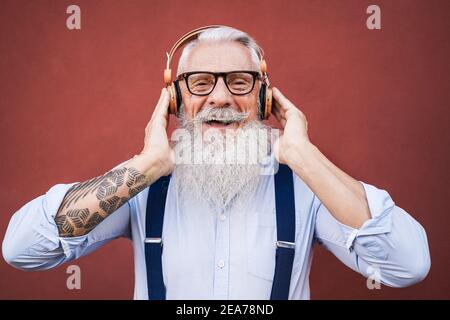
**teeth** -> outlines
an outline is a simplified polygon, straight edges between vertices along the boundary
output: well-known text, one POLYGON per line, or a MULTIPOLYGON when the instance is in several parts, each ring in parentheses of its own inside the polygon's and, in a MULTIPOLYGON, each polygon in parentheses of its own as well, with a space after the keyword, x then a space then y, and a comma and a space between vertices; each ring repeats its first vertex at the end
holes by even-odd
POLYGON ((210 119, 212 120, 208 120, 207 123, 210 124, 213 122, 217 122, 221 123, 225 125, 228 125, 232 123, 232 121, 223 120, 215 119, 210 119))

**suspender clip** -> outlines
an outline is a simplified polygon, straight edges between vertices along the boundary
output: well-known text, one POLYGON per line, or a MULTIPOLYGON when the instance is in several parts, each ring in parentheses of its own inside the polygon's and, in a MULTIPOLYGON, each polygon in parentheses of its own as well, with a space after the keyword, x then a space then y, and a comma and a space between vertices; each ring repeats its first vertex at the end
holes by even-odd
POLYGON ((276 244, 277 247, 292 249, 295 249, 295 242, 281 241, 277 241, 276 244))
POLYGON ((162 239, 160 238, 145 238, 144 243, 155 244, 161 244, 162 247, 162 239))

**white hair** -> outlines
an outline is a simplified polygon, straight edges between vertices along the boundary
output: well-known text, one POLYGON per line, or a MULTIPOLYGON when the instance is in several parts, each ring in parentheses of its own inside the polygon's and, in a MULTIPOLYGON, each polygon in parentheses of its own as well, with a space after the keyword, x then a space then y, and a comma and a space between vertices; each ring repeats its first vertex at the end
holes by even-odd
POLYGON ((249 50, 252 61, 260 71, 260 61, 263 56, 263 51, 252 37, 246 33, 235 28, 223 26, 224 27, 219 27, 207 29, 199 34, 197 38, 186 45, 183 50, 178 63, 177 74, 178 76, 184 69, 187 57, 192 49, 199 44, 203 43, 220 42, 235 41, 245 46, 249 50))

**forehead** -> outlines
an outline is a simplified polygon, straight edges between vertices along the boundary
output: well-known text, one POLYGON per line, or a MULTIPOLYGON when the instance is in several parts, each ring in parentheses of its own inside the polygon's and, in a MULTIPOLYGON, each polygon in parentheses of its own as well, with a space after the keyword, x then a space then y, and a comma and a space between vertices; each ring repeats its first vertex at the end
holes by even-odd
POLYGON ((203 43, 199 44, 192 49, 187 57, 185 67, 185 72, 194 71, 226 72, 236 70, 258 70, 252 61, 249 50, 243 45, 234 41, 230 42, 208 43, 203 43))

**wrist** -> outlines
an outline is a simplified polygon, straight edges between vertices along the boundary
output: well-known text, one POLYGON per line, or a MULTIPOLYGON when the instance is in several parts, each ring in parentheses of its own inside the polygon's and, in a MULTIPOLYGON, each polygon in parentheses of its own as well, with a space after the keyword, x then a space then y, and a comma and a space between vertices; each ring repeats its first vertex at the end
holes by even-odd
POLYGON ((164 161, 153 155, 144 153, 136 155, 126 165, 130 167, 133 167, 144 175, 148 184, 151 184, 162 176, 166 175, 171 172, 167 166, 167 161, 164 161))
POLYGON ((318 150, 316 146, 312 144, 309 140, 303 140, 291 146, 288 151, 286 155, 286 161, 288 166, 301 176, 304 177, 310 173, 314 171, 314 169, 320 162, 318 156, 318 150))

